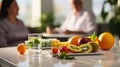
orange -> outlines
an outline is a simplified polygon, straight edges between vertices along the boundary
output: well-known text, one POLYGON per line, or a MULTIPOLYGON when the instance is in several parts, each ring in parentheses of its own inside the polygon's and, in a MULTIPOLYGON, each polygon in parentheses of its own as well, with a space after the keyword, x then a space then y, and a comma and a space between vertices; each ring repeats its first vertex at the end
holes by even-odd
POLYGON ((17 50, 20 54, 24 54, 25 53, 27 48, 26 47, 24 43, 20 43, 22 44, 18 44, 17 49, 17 50))
POLYGON ((78 45, 78 41, 81 37, 82 36, 75 35, 73 36, 72 37, 68 39, 68 43, 75 45, 78 45))
POLYGON ((112 34, 108 32, 103 32, 105 33, 100 34, 99 38, 98 36, 99 44, 100 48, 104 50, 107 50, 113 47, 114 43, 114 38, 112 34))

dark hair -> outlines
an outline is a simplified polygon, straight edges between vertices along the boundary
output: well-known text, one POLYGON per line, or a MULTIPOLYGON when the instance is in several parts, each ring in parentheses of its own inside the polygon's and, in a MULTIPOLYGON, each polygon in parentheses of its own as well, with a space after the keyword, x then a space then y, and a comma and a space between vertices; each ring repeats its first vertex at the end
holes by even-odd
POLYGON ((80 9, 79 8, 80 5, 82 8, 83 3, 82 0, 73 0, 73 2, 75 5, 76 9, 80 9))
POLYGON ((14 0, 2 0, 1 8, 0 13, 0 19, 5 18, 8 16, 8 11, 7 10, 10 6, 13 1, 16 1, 14 0))

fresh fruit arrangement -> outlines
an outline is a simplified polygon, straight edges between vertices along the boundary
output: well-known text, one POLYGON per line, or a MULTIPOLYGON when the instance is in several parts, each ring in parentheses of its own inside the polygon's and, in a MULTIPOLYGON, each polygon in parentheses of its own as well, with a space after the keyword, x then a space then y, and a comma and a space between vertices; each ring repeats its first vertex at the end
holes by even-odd
POLYGON ((112 34, 108 32, 103 32, 105 33, 99 34, 101 35, 97 37, 95 33, 92 34, 92 35, 84 37, 76 35, 71 37, 72 38, 69 38, 67 42, 62 42, 58 43, 59 46, 57 52, 51 52, 54 54, 65 52, 68 53, 90 53, 97 52, 98 49, 107 50, 111 49, 114 44, 114 38, 112 34))
POLYGON ((17 51, 21 54, 25 54, 25 53, 27 49, 28 46, 28 48, 31 47, 36 47, 40 46, 45 47, 47 46, 52 47, 51 50, 52 54, 60 54, 64 52, 68 54, 69 53, 91 53, 96 52, 99 50, 97 49, 107 50, 111 49, 113 47, 114 43, 114 37, 111 33, 107 32, 104 32, 102 33, 98 36, 97 37, 95 33, 92 34, 92 35, 84 37, 76 35, 73 36, 68 39, 68 41, 62 42, 58 41, 60 40, 54 39, 45 40, 43 41, 42 39, 34 38, 33 40, 33 38, 29 40, 28 41, 26 45, 24 43, 18 44, 17 49, 17 51))

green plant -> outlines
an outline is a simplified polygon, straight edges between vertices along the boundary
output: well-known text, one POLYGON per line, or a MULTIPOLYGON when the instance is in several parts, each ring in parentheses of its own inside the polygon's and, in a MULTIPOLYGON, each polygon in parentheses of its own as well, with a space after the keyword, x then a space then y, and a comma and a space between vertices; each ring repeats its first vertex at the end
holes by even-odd
POLYGON ((120 7, 116 7, 114 11, 115 13, 115 15, 110 19, 109 26, 111 33, 115 35, 118 35, 120 39, 120 29, 119 31, 120 27, 120 7))
POLYGON ((118 6, 117 2, 118 4, 118 0, 105 0, 103 6, 101 13, 101 15, 104 21, 106 20, 106 18, 110 12, 111 11, 105 12, 105 6, 107 3, 110 4, 111 8, 111 10, 113 14, 109 21, 109 25, 108 23, 109 26, 109 29, 112 34, 117 35, 118 35, 120 39, 120 31, 119 32, 120 26, 120 6, 118 6))
POLYGON ((112 6, 110 7, 115 6, 116 6, 118 1, 119 0, 105 0, 103 4, 103 5, 101 13, 102 18, 105 22, 105 20, 109 12, 106 12, 105 9, 106 4, 110 4, 112 6))
POLYGON ((47 26, 54 27, 54 14, 52 13, 43 13, 41 16, 41 27, 40 28, 43 33, 44 31, 45 33, 46 29, 47 26))

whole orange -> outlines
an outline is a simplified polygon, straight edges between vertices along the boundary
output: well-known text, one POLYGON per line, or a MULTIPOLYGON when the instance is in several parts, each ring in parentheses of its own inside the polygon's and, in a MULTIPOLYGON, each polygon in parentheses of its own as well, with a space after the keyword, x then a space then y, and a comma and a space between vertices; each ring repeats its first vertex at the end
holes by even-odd
POLYGON ((78 45, 78 40, 82 37, 78 35, 75 35, 73 36, 72 37, 68 39, 68 43, 75 45, 78 45))
POLYGON ((25 53, 27 48, 26 47, 24 43, 20 43, 22 44, 18 44, 17 49, 17 50, 20 54, 24 54, 25 53))
POLYGON ((100 34, 99 38, 98 36, 99 44, 100 48, 104 50, 107 50, 113 47, 114 43, 114 38, 112 34, 108 32, 103 32, 105 33, 100 34))

